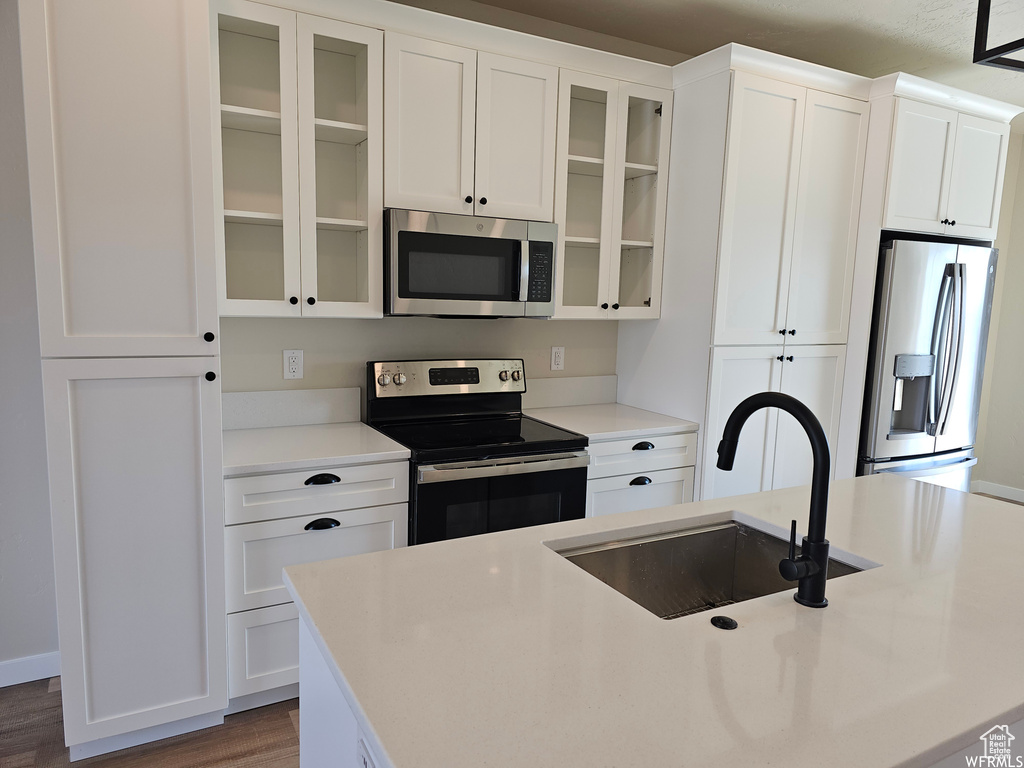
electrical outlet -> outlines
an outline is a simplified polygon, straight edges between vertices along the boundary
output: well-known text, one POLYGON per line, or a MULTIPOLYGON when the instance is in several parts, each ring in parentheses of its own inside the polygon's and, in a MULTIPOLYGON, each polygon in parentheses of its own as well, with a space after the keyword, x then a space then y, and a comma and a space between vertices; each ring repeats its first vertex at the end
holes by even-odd
POLYGON ((303 379, 303 350, 283 350, 283 375, 284 379, 303 379))
POLYGON ((560 346, 556 347, 551 347, 551 353, 550 370, 555 371, 564 370, 565 354, 565 348, 560 346))

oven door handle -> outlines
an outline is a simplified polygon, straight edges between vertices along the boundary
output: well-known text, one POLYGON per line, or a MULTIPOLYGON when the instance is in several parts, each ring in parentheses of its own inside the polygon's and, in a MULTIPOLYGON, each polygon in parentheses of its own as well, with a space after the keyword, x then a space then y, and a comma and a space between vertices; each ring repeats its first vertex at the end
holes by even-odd
POLYGON ((557 454, 541 456, 520 457, 519 459, 497 463, 493 460, 469 463, 461 463, 452 466, 440 465, 419 466, 416 481, 421 484, 456 481, 580 468, 589 466, 589 454, 585 453, 557 454))

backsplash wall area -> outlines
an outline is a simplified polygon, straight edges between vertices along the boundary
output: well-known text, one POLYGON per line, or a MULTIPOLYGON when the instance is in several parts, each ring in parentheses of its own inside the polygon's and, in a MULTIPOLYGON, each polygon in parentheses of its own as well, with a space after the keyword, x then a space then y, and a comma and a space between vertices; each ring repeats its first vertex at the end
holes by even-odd
POLYGON ((617 322, 527 319, 462 319, 414 317, 390 317, 373 320, 245 318, 221 318, 222 391, 227 392, 352 387, 365 385, 365 364, 368 360, 491 357, 523 358, 528 378, 614 375, 616 366, 617 322), (303 349, 304 379, 284 380, 282 354, 285 349, 303 349), (550 371, 551 346, 565 346, 565 368, 561 371, 550 371))

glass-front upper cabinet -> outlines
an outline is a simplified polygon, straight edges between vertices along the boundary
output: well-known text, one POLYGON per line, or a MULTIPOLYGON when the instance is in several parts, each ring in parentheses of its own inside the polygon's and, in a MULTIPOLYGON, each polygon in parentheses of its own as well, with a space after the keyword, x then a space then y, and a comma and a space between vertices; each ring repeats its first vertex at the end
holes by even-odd
POLYGON ((577 318, 646 319, 660 316, 660 303, 671 93, 664 90, 563 70, 560 75, 559 121, 556 184, 556 217, 560 236, 556 277, 556 317, 577 318))
POLYGON ((257 316, 381 317, 382 313, 382 83, 383 37, 380 31, 239 0, 224 0, 214 5, 215 97, 219 116, 220 156, 215 163, 220 189, 218 256, 221 316, 257 316))

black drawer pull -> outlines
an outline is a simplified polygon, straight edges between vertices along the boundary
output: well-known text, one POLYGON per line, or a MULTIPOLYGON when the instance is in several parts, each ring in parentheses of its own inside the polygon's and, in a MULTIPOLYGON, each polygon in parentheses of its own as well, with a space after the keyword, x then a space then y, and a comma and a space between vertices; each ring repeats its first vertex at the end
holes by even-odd
POLYGON ((633 446, 632 450, 636 451, 641 450, 651 450, 655 448, 654 444, 648 441, 641 441, 633 446))
POLYGON ((303 483, 306 485, 326 485, 340 482, 341 480, 338 476, 330 473, 320 473, 309 478, 303 483))
POLYGON ((340 522, 332 518, 319 518, 319 519, 312 521, 303 527, 305 531, 311 531, 326 530, 340 526, 340 522))
POLYGON ((630 481, 629 485, 634 486, 642 486, 651 484, 652 480, 646 476, 639 476, 630 481))

